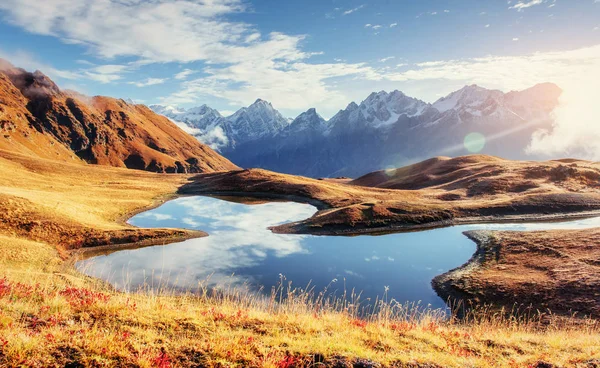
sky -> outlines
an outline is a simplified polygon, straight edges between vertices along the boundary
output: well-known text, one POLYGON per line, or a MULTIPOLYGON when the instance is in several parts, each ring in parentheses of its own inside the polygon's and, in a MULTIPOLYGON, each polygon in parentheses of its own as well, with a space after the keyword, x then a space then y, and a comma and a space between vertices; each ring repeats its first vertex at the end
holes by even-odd
POLYGON ((0 57, 29 70, 40 69, 64 88, 73 89, 86 94, 130 98, 139 103, 191 107, 206 103, 226 115, 261 98, 269 101, 286 116, 293 117, 313 106, 327 119, 353 101, 360 102, 374 91, 398 89, 411 96, 431 102, 469 83, 506 91, 524 89, 543 82, 555 82, 565 90, 560 118, 569 124, 556 122, 560 135, 536 137, 539 146, 560 146, 564 134, 573 135, 571 144, 596 133, 598 143, 582 142, 600 153, 600 128, 589 128, 590 124, 597 126, 600 73, 600 0, 229 0, 35 0, 1 0, 0 5, 0 57))

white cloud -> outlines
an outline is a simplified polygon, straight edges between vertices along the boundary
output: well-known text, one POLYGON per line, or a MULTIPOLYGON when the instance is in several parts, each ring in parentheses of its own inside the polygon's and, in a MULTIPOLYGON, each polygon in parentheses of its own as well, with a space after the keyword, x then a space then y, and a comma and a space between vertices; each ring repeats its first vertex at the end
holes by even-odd
MULTIPOLYGON (((328 84, 330 79, 351 76, 372 80, 377 79, 377 72, 372 68, 363 64, 350 64, 341 62, 325 64, 311 64, 299 61, 288 63, 268 58, 251 57, 244 61, 230 66, 209 68, 204 70, 209 76, 184 82, 180 91, 160 99, 166 104, 172 104, 193 103, 199 99, 207 96, 225 99, 237 105, 246 105, 255 100, 258 96, 271 102, 279 108, 284 109, 305 110, 307 106, 319 106, 325 113, 338 111, 339 107, 345 105, 349 99, 344 92, 328 84)), ((265 43, 255 54, 264 56, 270 52, 269 45, 265 43)))
POLYGON ((383 27, 380 25, 374 25, 373 24, 372 29, 377 30, 383 27))
POLYGON ((108 83, 116 81, 122 79, 122 73, 127 70, 128 66, 124 65, 107 64, 93 67, 89 69, 80 71, 84 77, 102 83, 108 83))
POLYGON ((545 0, 531 0, 529 1, 519 1, 514 5, 509 7, 509 9, 515 9, 518 11, 524 11, 524 9, 534 6, 539 5, 545 2, 545 0))
MULTIPOLYGON (((237 21, 229 21, 228 16, 246 10, 242 0, 152 0, 82 0, 74 3, 68 0, 6 0, 0 2, 0 9, 8 22, 21 27, 32 33, 58 37, 67 43, 80 45, 97 57, 112 60, 117 57, 128 57, 134 60, 126 64, 132 69, 154 63, 174 63, 204 62, 204 67, 200 70, 206 77, 184 81, 182 90, 171 96, 165 96, 161 99, 172 103, 195 103, 206 95, 227 99, 232 105, 245 105, 255 100, 257 95, 269 99, 281 108, 304 108, 317 104, 332 111, 347 103, 348 97, 329 82, 334 78, 366 76, 376 74, 372 68, 360 63, 311 64, 307 61, 314 53, 304 52, 300 47, 306 36, 278 33, 262 34, 252 25, 237 21)), ((110 74, 88 71, 73 73, 70 78, 84 77, 107 83, 121 79, 118 73, 110 74)), ((133 83, 139 86, 161 83, 161 77, 133 83)), ((343 12, 347 14, 363 9, 364 5, 343 12)), ((55 75, 66 74, 55 71, 55 75)))
POLYGON ((399 24, 397 23, 391 23, 389 26, 389 28, 392 28, 397 26, 399 24))
POLYGON ((390 57, 386 57, 378 60, 380 61, 378 62, 382 62, 382 63, 386 62, 395 58, 394 56, 388 56, 390 57))
POLYGON ((189 69, 184 69, 184 70, 176 74, 175 73, 174 79, 181 80, 185 80, 190 75, 196 73, 196 71, 189 69))
POLYGON ((216 150, 218 150, 223 147, 227 145, 229 142, 228 138, 224 131, 222 127, 218 126, 206 132, 196 135, 198 140, 216 150))
POLYGON ((172 215, 153 212, 147 212, 139 215, 138 216, 138 217, 143 218, 151 218, 155 220, 156 221, 162 221, 175 219, 172 215))
POLYGON ((485 28, 489 28, 490 26, 490 24, 487 24, 486 23, 485 28))
POLYGON ((192 135, 200 134, 202 131, 199 129, 191 127, 187 124, 183 122, 176 121, 172 119, 169 118, 170 121, 177 125, 180 129, 189 134, 192 135))
POLYGON ((353 13, 365 7, 365 5, 364 4, 355 8, 347 10, 342 13, 344 15, 348 15, 353 13))
POLYGON ((136 82, 128 82, 128 84, 130 84, 134 85, 138 87, 143 87, 161 84, 162 84, 169 79, 167 78, 148 78, 144 80, 136 82))
POLYGON ((78 64, 89 66, 87 69, 82 68, 75 70, 63 70, 55 68, 38 60, 28 52, 20 51, 9 53, 0 50, 0 57, 8 60, 15 65, 23 68, 27 70, 40 70, 52 79, 77 80, 79 81, 84 79, 91 80, 101 83, 110 83, 122 79, 122 74, 128 70, 130 66, 124 65, 109 64, 103 65, 97 65, 85 60, 76 60, 78 64))
POLYGON ((165 0, 148 1, 138 0, 119 1, 115 0, 83 0, 75 2, 67 0, 48 0, 41 2, 34 0, 5 0, 0 3, 0 10, 4 11, 8 22, 24 28, 33 33, 58 37, 68 43, 79 44, 90 49, 98 56, 109 59, 118 56, 132 56, 155 61, 167 62, 172 61, 190 61, 211 58, 211 55, 220 55, 224 60, 236 52, 236 47, 227 47, 231 43, 238 43, 242 35, 249 33, 247 25, 240 23, 229 23, 220 18, 225 15, 244 9, 240 0, 212 0, 208 1, 184 0, 173 2, 165 0))
POLYGON ((512 41, 519 41, 519 38, 515 38, 517 37, 513 38, 512 37, 512 41))

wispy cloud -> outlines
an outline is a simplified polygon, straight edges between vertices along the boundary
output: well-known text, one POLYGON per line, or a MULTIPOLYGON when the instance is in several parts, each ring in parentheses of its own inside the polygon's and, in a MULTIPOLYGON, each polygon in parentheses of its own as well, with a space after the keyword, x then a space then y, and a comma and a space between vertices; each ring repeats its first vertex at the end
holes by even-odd
MULTIPOLYGON (((39 0, 5 0, 0 2, 0 10, 7 21, 32 33, 53 36, 85 48, 97 58, 114 61, 118 57, 126 57, 131 60, 127 65, 133 69, 155 63, 183 63, 197 62, 204 77, 183 81, 181 91, 161 99, 175 103, 194 103, 208 96, 226 99, 232 105, 248 104, 259 96, 270 99, 280 107, 290 109, 318 104, 335 110, 348 99, 344 92, 335 88, 328 82, 333 78, 375 75, 373 68, 361 63, 310 63, 309 59, 316 53, 305 52, 301 47, 306 35, 291 35, 275 32, 264 34, 248 23, 228 20, 234 15, 246 11, 245 0, 150 0, 82 0, 74 3, 67 0, 45 0, 42 9, 39 0)), ((79 72, 71 74, 56 70, 54 74, 72 78, 82 76, 104 82, 119 81, 121 73, 101 73, 89 69, 88 74, 79 72)), ((162 83, 164 78, 152 78, 132 84, 142 86, 162 83)), ((348 10, 338 10, 347 15, 366 7, 362 5, 348 10)))
POLYGON ((398 26, 398 23, 391 23, 389 26, 389 28, 392 28, 398 26))
POLYGON ((389 61, 393 59, 395 59, 395 57, 394 56, 390 56, 388 57, 387 57, 379 59, 380 60, 378 61, 383 63, 389 61))
POLYGON ((197 72, 194 70, 188 69, 184 69, 184 70, 176 74, 175 73, 174 79, 180 80, 184 80, 188 78, 187 77, 197 72))
POLYGON ((148 86, 157 85, 165 83, 168 79, 169 78, 148 78, 142 81, 130 82, 127 83, 134 85, 138 87, 144 87, 148 86))
POLYGON ((515 4, 509 7, 509 9, 515 9, 518 11, 523 11, 528 8, 538 5, 542 4, 547 1, 545 0, 532 0, 528 1, 519 1, 515 4))
POLYGON ((364 4, 357 7, 350 9, 347 10, 342 13, 344 15, 348 15, 353 13, 365 7, 365 5, 364 4))
POLYGON ((93 67, 79 72, 89 79, 102 83, 108 83, 116 81, 122 79, 122 73, 128 69, 128 65, 105 64, 107 65, 102 65, 93 67))

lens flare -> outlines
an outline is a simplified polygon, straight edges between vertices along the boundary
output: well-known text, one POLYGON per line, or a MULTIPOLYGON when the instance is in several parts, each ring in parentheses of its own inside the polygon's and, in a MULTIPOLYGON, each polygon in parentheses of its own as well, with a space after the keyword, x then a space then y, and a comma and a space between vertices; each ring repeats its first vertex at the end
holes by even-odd
POLYGON ((483 150, 486 144, 486 140, 485 136, 480 133, 474 132, 467 135, 464 140, 464 145, 465 149, 472 153, 477 153, 483 150))

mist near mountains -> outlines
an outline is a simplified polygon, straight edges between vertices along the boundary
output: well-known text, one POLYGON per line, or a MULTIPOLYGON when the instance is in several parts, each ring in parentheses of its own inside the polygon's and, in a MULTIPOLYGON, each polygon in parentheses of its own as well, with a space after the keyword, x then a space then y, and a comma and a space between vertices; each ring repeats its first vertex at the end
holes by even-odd
POLYGON ((230 116, 224 117, 217 111, 205 105, 187 110, 155 105, 151 109, 189 127, 197 138, 218 151, 241 167, 258 167, 280 172, 315 177, 359 176, 371 171, 402 166, 435 156, 457 156, 472 153, 489 154, 511 159, 540 159, 547 151, 543 148, 555 127, 554 113, 557 109, 562 90, 554 84, 546 83, 521 91, 505 92, 487 89, 474 85, 466 86, 431 104, 406 95, 399 91, 371 93, 360 105, 352 102, 328 120, 323 119, 313 107, 292 120, 284 117, 268 102, 260 99, 230 116))

